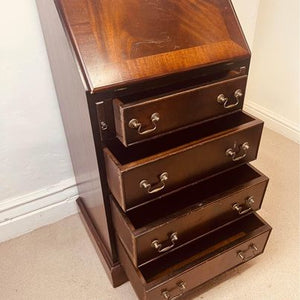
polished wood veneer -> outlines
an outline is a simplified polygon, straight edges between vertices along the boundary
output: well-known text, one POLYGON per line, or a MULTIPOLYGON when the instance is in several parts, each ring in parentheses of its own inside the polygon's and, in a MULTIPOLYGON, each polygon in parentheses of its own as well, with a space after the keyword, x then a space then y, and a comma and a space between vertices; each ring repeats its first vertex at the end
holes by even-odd
POLYGON ((130 145, 139 141, 142 141, 150 137, 157 137, 163 133, 167 133, 175 129, 181 129, 188 126, 194 125, 199 122, 214 117, 224 115, 235 110, 239 110, 243 107, 243 103, 247 79, 247 76, 243 76, 233 79, 219 82, 186 90, 176 93, 173 92, 170 94, 132 101, 132 97, 123 97, 119 99, 114 99, 113 104, 116 130, 116 134, 120 141, 126 146, 130 145), (134 128, 130 127, 130 122, 135 119, 141 124, 141 128, 134 128), (222 94, 226 99, 224 103, 217 100, 222 94), (156 113, 159 119, 155 122, 150 118, 156 113))
POLYGON ((166 291, 173 297, 187 293, 208 280, 259 255, 263 252, 271 231, 271 227, 263 220, 253 213, 235 222, 231 223, 197 239, 169 254, 162 257, 156 261, 143 265, 136 270, 119 239, 117 243, 120 256, 120 260, 125 269, 127 275, 140 299, 149 300, 163 299, 162 295, 166 291), (184 288, 179 288, 183 285, 180 283, 184 283, 184 288), (240 254, 244 257, 242 260, 240 254))
POLYGON ((117 262, 112 260, 111 257, 107 251, 106 247, 103 243, 103 241, 100 237, 97 229, 91 219, 82 199, 78 197, 77 202, 80 212, 80 216, 83 223, 92 241, 98 256, 103 265, 105 271, 113 286, 113 287, 117 287, 121 285, 128 280, 126 275, 121 265, 117 262))
POLYGON ((257 155, 263 124, 261 121, 241 112, 238 112, 234 114, 202 124, 190 131, 183 131, 176 135, 176 138, 171 135, 161 140, 157 140, 126 148, 119 143, 112 143, 108 148, 104 148, 104 155, 107 173, 108 184, 112 193, 124 211, 143 202, 144 201, 154 196, 145 189, 140 186, 141 181, 146 180, 154 186, 161 186, 160 175, 167 172, 169 177, 164 184, 166 186, 155 194, 160 194, 216 172, 229 167, 254 160, 257 155), (228 148, 234 148, 239 154, 244 156, 243 160, 234 161, 225 154, 228 148), (245 143, 249 143, 249 149, 245 153, 240 147, 245 143))
POLYGON ((79 62, 81 67, 84 71, 86 82, 91 91, 95 92, 108 87, 127 84, 139 80, 143 80, 201 67, 210 64, 220 63, 234 59, 250 57, 249 49, 242 34, 230 1, 226 0, 210 1, 182 1, 166 0, 157 2, 153 0, 113 0, 55 0, 67 28, 79 62))
POLYGON ((164 247, 168 247, 171 243, 170 239, 170 235, 176 231, 178 239, 175 243, 174 249, 192 239, 219 226, 235 219, 239 216, 251 211, 255 211, 260 209, 267 185, 268 178, 250 165, 243 165, 241 166, 221 173, 210 178, 180 189, 165 196, 156 198, 149 202, 132 209, 125 214, 113 198, 112 201, 112 211, 113 219, 118 235, 132 262, 136 267, 161 255, 158 251, 151 246, 153 240, 158 240, 164 243, 164 247), (254 201, 249 203, 249 200, 254 201))
POLYGON ((79 201, 82 215, 90 226, 86 226, 90 235, 95 239, 94 244, 113 286, 118 286, 127 280, 118 259, 109 209, 109 207, 106 203, 107 187, 106 187, 104 170, 100 170, 99 165, 101 162, 101 152, 99 151, 100 135, 96 118, 92 125, 90 119, 93 114, 96 116, 96 108, 90 107, 86 99, 91 100, 89 93, 82 79, 82 75, 74 58, 73 53, 53 1, 49 0, 38 0, 37 3, 46 44, 55 86, 61 112, 67 140, 72 160, 73 168, 80 197, 79 201))
POLYGON ((78 203, 80 214, 106 272, 114 288, 129 279, 140 299, 150 300, 178 298, 215 276, 249 260, 263 252, 271 230, 270 226, 255 213, 261 207, 268 181, 266 176, 247 163, 257 157, 263 125, 262 121, 244 112, 243 107, 250 60, 250 52, 230 0, 36 0, 40 17, 79 193, 78 203))

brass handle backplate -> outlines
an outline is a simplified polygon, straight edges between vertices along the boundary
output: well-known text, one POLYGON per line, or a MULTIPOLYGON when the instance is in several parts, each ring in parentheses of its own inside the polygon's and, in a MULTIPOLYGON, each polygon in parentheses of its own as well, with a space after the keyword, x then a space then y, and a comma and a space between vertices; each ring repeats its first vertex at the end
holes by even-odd
POLYGON ((226 150, 226 156, 230 156, 232 160, 233 161, 235 162, 240 160, 246 157, 247 156, 247 152, 250 148, 250 146, 248 142, 244 142, 239 148, 238 151, 233 150, 235 149, 230 148, 226 150), (241 155, 239 157, 238 155, 241 151, 241 155))
POLYGON ((237 252, 237 255, 242 261, 250 259, 256 256, 257 254, 256 252, 258 251, 258 247, 253 243, 251 244, 250 244, 246 250, 241 250, 237 252), (252 255, 248 256, 247 257, 247 253, 251 250, 252 251, 252 255))
POLYGON ((175 288, 171 290, 164 290, 161 292, 161 296, 166 300, 174 300, 182 296, 184 293, 186 289, 186 283, 183 281, 179 281, 181 282, 178 282, 175 288), (174 289, 179 289, 179 294, 175 295, 176 296, 171 296, 171 291, 175 290, 174 289))
POLYGON ((239 105, 240 99, 243 95, 243 93, 241 89, 239 89, 234 92, 235 102, 229 105, 230 99, 223 94, 220 94, 217 98, 217 102, 222 105, 223 105, 225 109, 229 109, 235 107, 239 105))
POLYGON ((151 121, 153 125, 154 126, 150 129, 142 131, 142 124, 136 119, 131 119, 128 124, 129 127, 135 129, 137 129, 138 134, 141 135, 145 135, 149 134, 153 132, 157 129, 157 123, 160 119, 160 117, 159 113, 156 112, 151 115, 151 121))
POLYGON ((233 204, 232 206, 233 210, 235 210, 240 214, 238 215, 243 215, 247 213, 252 210, 252 205, 255 203, 254 198, 255 197, 252 196, 248 197, 245 201, 246 207, 248 208, 243 209, 243 206, 237 203, 233 204))
POLYGON ((168 179, 168 174, 167 172, 163 172, 159 177, 160 178, 160 182, 156 185, 154 185, 154 187, 145 179, 140 182, 140 187, 146 189, 149 194, 152 194, 160 191, 164 189, 166 184, 165 183, 168 179))
POLYGON ((178 240, 178 236, 177 232, 175 232, 171 234, 170 237, 171 244, 170 245, 163 248, 162 242, 161 244, 157 239, 152 241, 151 246, 156 249, 159 253, 163 253, 168 251, 174 247, 177 240, 178 240))

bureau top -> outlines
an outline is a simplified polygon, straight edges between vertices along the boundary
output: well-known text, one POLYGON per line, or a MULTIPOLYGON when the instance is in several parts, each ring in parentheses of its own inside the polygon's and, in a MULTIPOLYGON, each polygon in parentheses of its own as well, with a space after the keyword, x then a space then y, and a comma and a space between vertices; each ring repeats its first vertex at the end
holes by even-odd
POLYGON ((174 73, 190 70, 218 63, 226 62, 251 56, 248 47, 237 20, 230 0, 54 0, 84 76, 91 93, 111 87, 121 87, 133 82, 161 77, 174 73))

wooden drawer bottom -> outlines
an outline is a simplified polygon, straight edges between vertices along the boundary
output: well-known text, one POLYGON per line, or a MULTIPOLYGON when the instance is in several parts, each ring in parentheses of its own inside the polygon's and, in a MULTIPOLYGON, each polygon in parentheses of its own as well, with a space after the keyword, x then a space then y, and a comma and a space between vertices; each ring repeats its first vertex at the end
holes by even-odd
POLYGON ((257 256, 263 252, 272 228, 255 213, 243 217, 203 236, 151 262, 135 268, 126 252, 120 240, 117 241, 119 257, 121 263, 139 298, 144 300, 171 299, 176 298, 180 296, 222 273, 231 269, 257 256))

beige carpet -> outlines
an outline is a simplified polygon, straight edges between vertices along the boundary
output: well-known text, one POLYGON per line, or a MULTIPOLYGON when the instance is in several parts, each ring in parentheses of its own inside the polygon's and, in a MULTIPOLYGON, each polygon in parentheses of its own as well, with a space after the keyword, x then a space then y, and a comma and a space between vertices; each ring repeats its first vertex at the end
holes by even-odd
MULTIPOLYGON (((265 252, 263 255, 213 280, 192 295, 188 299, 233 300, 277 300, 300 300, 299 288, 300 284, 299 271, 300 258, 299 233, 299 149, 297 144, 265 128, 258 160, 253 164, 270 177, 270 184, 260 213, 274 228, 265 252)), ((98 299, 102 300, 115 299, 129 300, 137 299, 129 283, 125 284, 117 289, 113 289, 108 280, 90 241, 78 216, 76 215, 52 225, 40 229, 16 239, 0 244, 0 299, 6 300, 15 299, 73 299, 98 299)))

